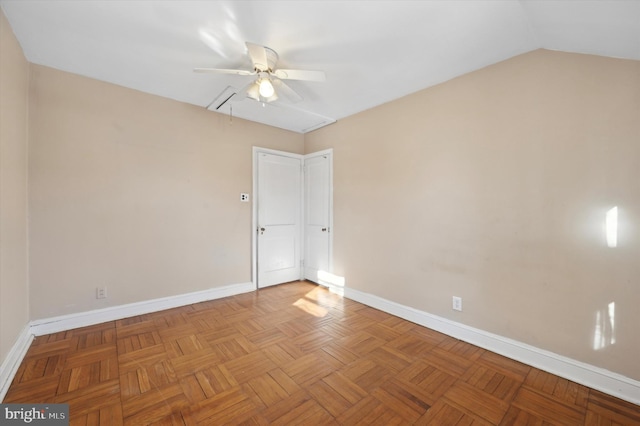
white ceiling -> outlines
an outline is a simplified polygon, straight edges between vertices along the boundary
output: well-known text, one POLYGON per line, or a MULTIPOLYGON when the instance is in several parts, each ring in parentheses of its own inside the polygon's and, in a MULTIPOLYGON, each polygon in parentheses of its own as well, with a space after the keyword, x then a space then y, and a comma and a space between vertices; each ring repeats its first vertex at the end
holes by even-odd
MULTIPOLYGON (((279 53, 281 68, 325 70, 326 82, 287 81, 303 97, 303 101, 293 105, 279 101, 265 107, 249 99, 233 103, 233 115, 303 133, 353 114, 517 55, 540 48, 640 60, 640 0, 573 0, 315 1, 232 1, 0 0, 1 5, 29 61, 203 107, 207 107, 230 86, 239 90, 251 80, 248 76, 200 74, 192 72, 193 67, 239 68, 251 70, 252 66, 246 51, 245 41, 268 46, 279 53)), ((229 101, 219 112, 228 113, 229 101)))

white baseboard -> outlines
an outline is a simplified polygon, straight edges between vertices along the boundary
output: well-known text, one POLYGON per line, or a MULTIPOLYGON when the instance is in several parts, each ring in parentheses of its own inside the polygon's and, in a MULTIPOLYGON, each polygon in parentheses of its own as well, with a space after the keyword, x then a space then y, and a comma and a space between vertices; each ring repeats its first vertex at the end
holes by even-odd
POLYGON ((224 286, 196 292, 122 305, 96 310, 32 321, 25 327, 0 367, 0 402, 4 399, 10 385, 35 336, 48 334, 125 318, 201 302, 235 295, 255 291, 255 285, 250 282, 224 286))
POLYGON ((534 367, 638 405, 640 405, 640 381, 588 364, 508 338, 497 335, 444 318, 381 298, 352 288, 326 285, 333 291, 353 300, 440 332, 534 367))
MULTIPOLYGON (((633 403, 640 405, 640 382, 622 375, 516 341, 434 315, 351 288, 337 287, 321 283, 348 298, 410 321, 529 365, 633 403)), ((200 302, 241 294, 255 290, 254 283, 242 283, 191 293, 112 307, 98 310, 33 321, 25 327, 0 368, 0 401, 2 401, 34 337, 42 335, 163 310, 200 302)))
POLYGON ((30 326, 26 325, 18 336, 15 343, 2 363, 0 367, 0 402, 3 400, 19 367, 29 348, 34 337, 30 330, 30 326))
POLYGON ((257 287, 252 283, 244 283, 212 288, 206 290, 138 302, 85 312, 31 321, 23 330, 0 367, 0 402, 4 399, 11 383, 35 336, 59 332, 101 323, 164 310, 206 301, 254 291, 257 287))
POLYGON ((31 321, 31 333, 37 336, 93 325, 101 323, 173 308, 195 303, 226 297, 248 292, 255 290, 255 285, 249 282, 218 287, 196 292, 138 302, 90 311, 31 321))
POLYGON ((31 321, 24 329, 11 349, 0 367, 0 402, 4 399, 11 383, 35 336, 59 332, 101 323, 164 310, 206 301, 254 291, 257 287, 252 283, 243 283, 211 288, 206 290, 138 302, 85 312, 31 321))

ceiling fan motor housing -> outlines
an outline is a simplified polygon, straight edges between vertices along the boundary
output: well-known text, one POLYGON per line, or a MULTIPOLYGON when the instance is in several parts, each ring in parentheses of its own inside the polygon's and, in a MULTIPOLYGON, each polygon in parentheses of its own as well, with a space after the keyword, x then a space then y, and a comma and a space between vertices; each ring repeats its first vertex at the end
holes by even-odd
POLYGON ((265 55, 267 60, 267 64, 257 64, 259 63, 254 64, 257 72, 268 72, 270 73, 274 71, 279 58, 278 54, 272 49, 264 46, 265 55))

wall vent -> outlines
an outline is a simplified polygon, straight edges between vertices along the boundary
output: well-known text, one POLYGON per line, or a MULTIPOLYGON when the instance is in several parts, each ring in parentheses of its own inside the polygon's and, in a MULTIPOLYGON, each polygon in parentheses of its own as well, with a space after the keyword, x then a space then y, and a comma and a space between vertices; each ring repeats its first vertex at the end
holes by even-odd
POLYGON ((237 93, 237 89, 231 86, 227 86, 207 107, 207 110, 213 111, 217 111, 233 98, 237 93))

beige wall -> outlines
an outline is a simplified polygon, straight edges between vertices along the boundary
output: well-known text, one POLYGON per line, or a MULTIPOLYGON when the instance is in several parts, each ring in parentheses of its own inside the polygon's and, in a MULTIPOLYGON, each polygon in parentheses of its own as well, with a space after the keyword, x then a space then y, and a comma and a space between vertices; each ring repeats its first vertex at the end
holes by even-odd
POLYGON ((217 115, 199 108, 39 66, 28 66, 3 15, 1 22, 0 87, 2 91, 0 143, 0 233, 0 356, 2 360, 27 321, 250 281, 251 204, 239 203, 239 193, 251 191, 251 147, 255 145, 301 153, 334 147, 334 273, 345 276, 348 286, 617 372, 640 381, 637 302, 640 298, 639 229, 640 197, 640 66, 638 62, 545 51, 523 55, 343 120, 305 136, 217 115), (620 210, 619 248, 606 248, 603 226, 605 212, 616 204, 620 210), (30 287, 27 275, 27 117, 29 132, 30 287), (464 297, 464 313, 451 312, 451 295, 464 297), (107 285, 109 298, 96 301, 94 288, 107 285), (608 317, 609 305, 615 304, 614 331, 608 317), (593 345, 598 327, 603 338, 593 345))
POLYGON ((30 242, 31 318, 38 319, 251 281, 251 204, 239 202, 240 192, 252 192, 252 145, 303 153, 303 135, 236 119, 230 125, 229 118, 200 108, 44 67, 32 65, 30 92, 30 242), (99 285, 108 287, 108 298, 97 300, 94 293, 99 285))
POLYGON ((29 321, 29 306, 27 230, 27 182, 28 118, 27 113, 29 66, 3 12, 0 9, 0 364, 5 359, 20 333, 29 321))
POLYGON ((306 152, 334 147, 334 272, 345 277, 347 286, 610 370, 640 381, 640 338, 638 333, 640 290, 640 150, 640 62, 540 50, 526 54, 367 111, 305 136, 306 152), (605 212, 615 205, 619 207, 619 247, 607 248, 604 235, 605 212), (451 310, 452 295, 463 297, 463 313, 451 310), (610 303, 615 305, 614 333, 608 315, 610 303), (599 328, 601 340, 593 344, 599 328))

